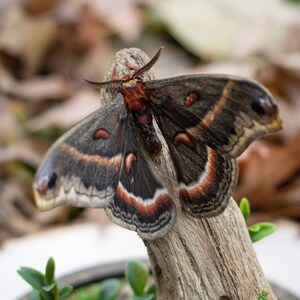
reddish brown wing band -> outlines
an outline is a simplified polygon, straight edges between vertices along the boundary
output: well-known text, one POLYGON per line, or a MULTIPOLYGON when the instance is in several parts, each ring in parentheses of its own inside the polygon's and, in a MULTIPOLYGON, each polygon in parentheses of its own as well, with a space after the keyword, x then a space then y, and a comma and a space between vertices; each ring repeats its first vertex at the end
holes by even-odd
POLYGON ((122 150, 122 141, 126 129, 123 121, 124 115, 124 108, 121 104, 113 103, 101 110, 97 110, 62 136, 50 149, 47 154, 36 175, 34 188, 36 204, 42 210, 50 209, 62 204, 69 204, 77 206, 106 207, 111 200, 118 182, 119 171, 122 165, 123 155, 122 150), (105 128, 110 137, 105 139, 99 132, 99 128, 105 128), (109 124, 105 118, 109 118, 113 123, 109 124), (118 139, 121 144, 116 143, 118 139))
POLYGON ((137 231, 139 235, 143 238, 153 239, 161 236, 168 231, 175 221, 175 209, 173 201, 168 192, 156 178, 148 163, 144 157, 136 140, 135 128, 133 122, 128 122, 127 129, 126 144, 123 151, 125 155, 124 164, 119 175, 119 180, 114 197, 106 209, 107 213, 114 222, 129 229, 137 231))
POLYGON ((69 204, 82 207, 97 207, 104 208, 113 221, 126 228, 137 231, 142 238, 155 238, 164 234, 171 227, 175 220, 175 213, 173 201, 166 190, 158 181, 143 156, 137 143, 135 129, 125 107, 120 95, 110 105, 93 113, 58 140, 49 151, 36 175, 34 192, 37 206, 42 210, 49 209, 62 204, 69 204))
MULTIPOLYGON (((211 217, 220 214, 227 206, 230 197, 235 187, 238 176, 238 170, 236 160, 222 155, 202 142, 194 139, 191 135, 185 132, 182 126, 177 125, 179 118, 176 123, 163 115, 156 114, 158 117, 159 124, 168 144, 170 152, 176 171, 177 176, 179 197, 183 208, 191 215, 197 217, 211 217)), ((154 105, 154 111, 158 110, 154 105)))
MULTIPOLYGON (((198 144, 197 153, 202 154, 203 158, 206 157, 206 161, 202 163, 206 166, 200 165, 200 161, 193 162, 194 164, 198 162, 198 176, 187 180, 183 177, 179 175, 179 195, 183 208, 190 214, 197 217, 210 217, 215 216, 223 212, 227 206, 229 200, 236 185, 238 174, 238 170, 236 162, 234 159, 229 159, 219 154, 214 150, 206 146, 206 149, 202 149, 202 153, 198 144)), ((185 162, 191 162, 190 158, 185 162)))

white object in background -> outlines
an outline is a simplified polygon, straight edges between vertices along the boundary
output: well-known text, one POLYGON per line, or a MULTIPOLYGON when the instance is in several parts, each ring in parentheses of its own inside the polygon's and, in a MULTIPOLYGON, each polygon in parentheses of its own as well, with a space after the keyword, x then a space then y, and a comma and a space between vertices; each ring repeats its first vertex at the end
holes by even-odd
POLYGON ((53 257, 56 264, 56 277, 60 277, 79 270, 107 263, 127 260, 132 259, 143 259, 147 258, 147 251, 142 241, 135 232, 123 229, 115 225, 108 226, 103 228, 95 224, 83 224, 46 231, 22 238, 12 240, 4 244, 0 251, 0 291, 1 299, 10 300, 15 300, 30 291, 30 286, 18 275, 17 270, 22 266, 30 267, 44 272, 47 261, 49 257, 53 257))
MULTIPOLYGON (((103 228, 95 224, 84 224, 71 226, 48 231, 7 242, 0 249, 0 291, 1 299, 10 300, 15 300, 29 292, 30 288, 16 272, 21 266, 28 266, 43 271, 49 257, 54 257, 56 264, 56 277, 60 277, 76 271, 112 262, 125 261, 131 259, 147 259, 147 251, 142 241, 135 232, 123 229, 115 225, 108 226, 103 228)), ((269 280, 279 286, 284 288, 300 297, 300 244, 299 227, 291 226, 286 222, 278 224, 276 232, 265 239, 254 244, 255 249, 263 270, 269 280)))

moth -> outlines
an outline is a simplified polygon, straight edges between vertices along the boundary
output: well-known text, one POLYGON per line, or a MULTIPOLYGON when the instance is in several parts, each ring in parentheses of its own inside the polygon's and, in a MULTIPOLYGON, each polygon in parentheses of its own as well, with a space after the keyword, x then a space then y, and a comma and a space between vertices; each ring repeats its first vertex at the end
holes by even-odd
POLYGON ((198 75, 189 75, 157 80, 143 80, 143 74, 150 70, 160 56, 161 48, 155 55, 143 68, 139 68, 119 79, 115 73, 113 80, 106 82, 88 82, 95 86, 117 92, 115 97, 109 104, 101 107, 67 132, 50 148, 36 175, 34 186, 34 193, 37 206, 42 210, 50 209, 62 204, 70 204, 75 206, 104 208, 111 220, 121 226, 136 231, 143 239, 153 239, 161 236, 169 230, 176 219, 176 211, 174 202, 168 190, 153 171, 151 159, 145 157, 145 151, 154 158, 160 155, 162 150, 162 142, 153 123, 158 125, 166 142, 176 172, 177 188, 181 206, 187 213, 195 217, 203 218, 216 216, 223 212, 236 185, 238 174, 238 169, 236 159, 255 138, 278 131, 281 127, 281 121, 276 103, 268 91, 257 82, 231 76, 202 74, 198 75))

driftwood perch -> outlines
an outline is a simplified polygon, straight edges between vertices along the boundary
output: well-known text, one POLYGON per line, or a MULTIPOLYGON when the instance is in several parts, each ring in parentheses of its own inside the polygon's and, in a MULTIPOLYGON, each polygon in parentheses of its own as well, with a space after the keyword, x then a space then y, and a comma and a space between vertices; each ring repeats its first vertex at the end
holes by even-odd
MULTIPOLYGON (((276 298, 263 274, 255 253, 242 215, 234 200, 230 199, 229 204, 225 212, 216 217, 204 219, 197 219, 189 216, 181 210, 176 189, 175 171, 168 153, 166 144, 163 144, 163 150, 159 158, 154 161, 155 171, 168 189, 175 202, 177 213, 177 220, 169 232, 161 238, 154 240, 144 240, 149 256, 157 288, 157 295, 159 300, 172 299, 184 299, 191 300, 196 299, 215 300, 235 299, 256 300, 263 291, 269 292, 269 300, 276 298)), ((128 64, 141 67, 150 60, 141 50, 134 48, 119 51, 114 58, 109 71, 106 76, 105 80, 112 80, 114 65, 120 78, 129 73, 128 64)), ((107 103, 115 96, 114 92, 106 90, 101 90, 101 100, 103 104, 107 103)), ((149 72, 144 74, 145 80, 154 79, 154 71, 149 72)), ((145 150, 145 156, 151 159, 145 150)))

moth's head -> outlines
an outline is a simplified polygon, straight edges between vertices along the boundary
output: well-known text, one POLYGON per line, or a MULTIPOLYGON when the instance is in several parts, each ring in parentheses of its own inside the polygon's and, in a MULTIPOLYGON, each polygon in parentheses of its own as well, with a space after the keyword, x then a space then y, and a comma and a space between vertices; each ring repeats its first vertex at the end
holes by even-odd
POLYGON ((114 73, 112 77, 113 79, 109 81, 99 82, 95 82, 88 80, 84 79, 87 83, 91 85, 100 89, 114 90, 118 90, 121 87, 130 87, 136 85, 136 82, 141 78, 143 74, 150 70, 156 62, 161 54, 161 52, 164 47, 160 47, 160 48, 153 58, 146 64, 141 68, 135 68, 134 66, 130 66, 127 62, 125 63, 129 69, 136 71, 132 74, 126 74, 120 79, 114 68, 114 73))
POLYGON ((138 79, 134 79, 130 78, 128 79, 123 81, 121 85, 122 87, 127 88, 135 87, 137 83, 138 79))

